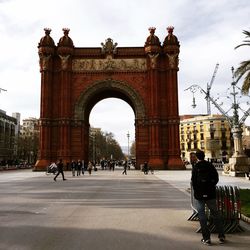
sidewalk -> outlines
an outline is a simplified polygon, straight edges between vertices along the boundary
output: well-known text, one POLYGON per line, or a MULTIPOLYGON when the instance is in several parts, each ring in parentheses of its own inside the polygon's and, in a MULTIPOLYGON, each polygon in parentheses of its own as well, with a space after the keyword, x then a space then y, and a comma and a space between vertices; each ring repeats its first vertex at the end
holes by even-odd
MULTIPOLYGON (((0 215, 1 220, 0 249, 17 250, 69 250, 134 250, 175 250, 179 249, 192 250, 200 250, 208 248, 200 243, 201 234, 195 233, 200 223, 187 220, 192 212, 190 204, 190 195, 187 191, 190 181, 190 171, 157 171, 153 174, 145 175, 139 171, 128 171, 128 175, 122 175, 122 169, 113 171, 101 171, 93 172, 91 176, 87 174, 72 178, 71 172, 65 172, 66 181, 62 181, 61 175, 57 182, 53 182, 53 175, 47 175, 43 172, 34 172, 30 170, 6 171, 0 175, 1 202, 0 215)), ((216 235, 212 235, 213 246, 217 249, 233 250, 238 249, 249 249, 250 243, 250 229, 244 232, 231 234, 227 234, 227 244, 219 245, 216 235)))
MULTIPOLYGON (((190 196, 190 187, 191 173, 191 169, 187 169, 189 170, 177 171, 172 170, 166 171, 155 171, 155 176, 160 179, 170 184, 176 188, 190 196)), ((218 170, 219 176, 219 181, 218 185, 221 186, 227 185, 228 186, 236 186, 241 189, 250 189, 250 180, 249 180, 244 177, 238 177, 226 176, 222 174, 222 170, 218 170)), ((242 222, 241 222, 243 227, 250 231, 250 218, 246 217, 247 216, 242 215, 242 222)))

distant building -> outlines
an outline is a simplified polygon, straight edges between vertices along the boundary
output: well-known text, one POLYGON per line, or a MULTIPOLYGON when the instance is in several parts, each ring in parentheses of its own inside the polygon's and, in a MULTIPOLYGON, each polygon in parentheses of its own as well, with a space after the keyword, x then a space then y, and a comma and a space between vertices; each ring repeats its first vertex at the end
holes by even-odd
POLYGON ((183 116, 180 116, 180 138, 181 156, 183 160, 189 160, 189 156, 190 152, 196 151, 197 149, 204 150, 206 159, 211 159, 216 160, 220 159, 224 161, 228 159, 232 154, 233 148, 233 142, 231 134, 231 129, 229 123, 225 117, 221 115, 201 115, 197 116, 191 115, 187 115, 183 116))
POLYGON ((18 136, 20 132, 20 128, 21 114, 17 112, 13 112, 15 113, 12 113, 12 117, 13 117, 17 120, 17 124, 15 126, 15 135, 18 136))
POLYGON ((17 119, 13 117, 7 115, 5 111, 1 110, 0 111, 0 160, 5 166, 5 162, 7 165, 7 161, 13 160, 15 156, 14 152, 15 138, 15 127, 17 124, 17 119))
POLYGON ((18 154, 18 140, 20 133, 20 128, 21 114, 17 112, 13 113, 12 112, 12 117, 16 118, 17 122, 15 126, 15 136, 14 149, 14 153, 16 159, 18 157, 16 157, 18 154))
POLYGON ((20 142, 21 142, 18 149, 20 159, 30 164, 34 164, 36 161, 38 153, 39 137, 39 119, 31 117, 30 118, 24 119, 23 120, 20 131, 20 142))
POLYGON ((21 125, 20 134, 23 137, 27 137, 37 135, 39 134, 39 119, 31 117, 30 118, 24 119, 23 120, 23 124, 21 125))
POLYGON ((243 149, 246 149, 250 150, 250 126, 243 126, 242 141, 243 149))

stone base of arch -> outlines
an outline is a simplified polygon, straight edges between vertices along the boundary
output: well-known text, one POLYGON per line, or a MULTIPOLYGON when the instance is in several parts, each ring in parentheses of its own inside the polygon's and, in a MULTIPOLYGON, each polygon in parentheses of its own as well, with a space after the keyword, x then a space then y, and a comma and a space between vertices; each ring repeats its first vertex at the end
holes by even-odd
POLYGON ((33 171, 46 171, 46 166, 48 166, 52 163, 48 160, 42 159, 39 160, 38 159, 33 169, 33 171))
POLYGON ((159 170, 163 170, 165 169, 163 160, 159 158, 150 158, 148 164, 152 169, 159 170))
POLYGON ((185 170, 186 168, 181 159, 179 156, 169 156, 167 165, 167 169, 170 170, 185 170))

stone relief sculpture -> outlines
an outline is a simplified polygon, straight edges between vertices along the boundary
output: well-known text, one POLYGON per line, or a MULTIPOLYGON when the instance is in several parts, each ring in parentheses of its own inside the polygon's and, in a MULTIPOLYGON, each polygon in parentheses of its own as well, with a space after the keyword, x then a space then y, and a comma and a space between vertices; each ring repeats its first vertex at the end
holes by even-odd
POLYGON ((169 60, 169 64, 170 68, 175 68, 173 67, 178 66, 178 53, 174 54, 167 54, 169 60), (177 62, 176 60, 177 58, 177 62))
POLYGON ((43 70, 47 70, 49 66, 49 61, 51 57, 51 55, 46 56, 44 55, 40 55, 40 61, 39 59, 40 68, 41 72, 43 70))
POLYGON ((113 43, 113 40, 110 38, 109 38, 105 40, 105 44, 103 43, 101 43, 102 47, 102 53, 105 54, 105 53, 108 54, 116 54, 117 50, 116 52, 117 48, 116 48, 118 44, 119 43, 113 43))
POLYGON ((66 70, 68 66, 68 57, 69 59, 70 55, 65 56, 59 55, 59 56, 61 59, 61 68, 64 70, 66 70))
POLYGON ((72 63, 72 67, 73 71, 106 71, 110 70, 115 71, 142 71, 146 70, 146 59, 141 58, 139 59, 114 59, 110 56, 109 56, 105 59, 74 59, 72 63))
POLYGON ((150 60, 150 64, 151 68, 155 69, 157 65, 157 58, 159 55, 159 53, 155 54, 149 54, 150 60))

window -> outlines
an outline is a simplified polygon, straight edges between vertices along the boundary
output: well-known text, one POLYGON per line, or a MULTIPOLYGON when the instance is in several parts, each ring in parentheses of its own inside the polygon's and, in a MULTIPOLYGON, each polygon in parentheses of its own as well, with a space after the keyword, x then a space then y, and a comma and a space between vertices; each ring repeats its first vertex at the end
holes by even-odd
POLYGON ((200 139, 203 140, 204 140, 204 134, 202 132, 200 135, 200 139))
POLYGON ((211 132, 210 134, 210 138, 213 139, 214 139, 214 132, 211 132))
POLYGON ((222 139, 225 139, 226 137, 226 133, 224 132, 222 132, 222 139))

